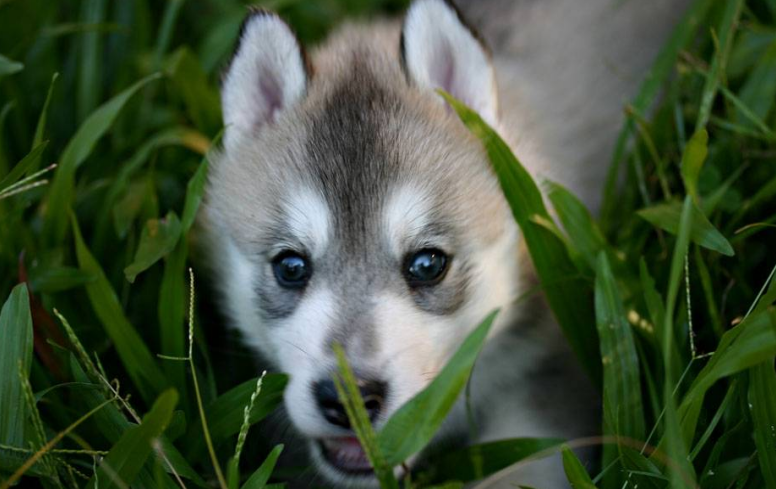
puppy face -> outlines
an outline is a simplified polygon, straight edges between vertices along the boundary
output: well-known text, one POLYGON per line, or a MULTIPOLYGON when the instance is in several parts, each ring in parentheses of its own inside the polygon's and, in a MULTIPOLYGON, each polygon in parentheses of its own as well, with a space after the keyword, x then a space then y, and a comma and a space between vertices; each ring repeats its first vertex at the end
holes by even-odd
POLYGON ((377 426, 429 383, 466 336, 492 310, 510 303, 517 291, 516 228, 481 147, 433 90, 442 87, 472 106, 493 124, 497 123, 493 73, 484 50, 450 7, 438 0, 415 2, 401 31, 384 26, 376 30, 348 28, 307 62, 288 26, 275 16, 259 11, 248 18, 222 90, 226 130, 223 150, 215 159, 209 187, 207 209, 215 258, 219 263, 221 287, 231 316, 248 343, 291 378, 285 396, 286 409, 297 430, 310 441, 311 451, 323 474, 338 484, 368 484, 374 481, 368 464, 354 437, 330 379, 336 367, 332 345, 341 344, 356 375, 370 415, 377 426))

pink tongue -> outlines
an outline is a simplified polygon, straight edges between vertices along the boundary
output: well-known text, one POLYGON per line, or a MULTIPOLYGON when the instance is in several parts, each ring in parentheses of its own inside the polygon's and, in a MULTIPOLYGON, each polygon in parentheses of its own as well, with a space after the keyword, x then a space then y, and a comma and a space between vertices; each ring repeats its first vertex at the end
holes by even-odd
POLYGON ((362 449, 361 448, 359 440, 355 437, 343 437, 336 440, 339 442, 343 444, 344 445, 356 446, 360 451, 362 449))
POLYGON ((357 438, 355 437, 343 437, 341 438, 328 439, 323 442, 328 452, 328 458, 333 464, 345 470, 356 471, 361 471, 370 470, 371 466, 357 438))

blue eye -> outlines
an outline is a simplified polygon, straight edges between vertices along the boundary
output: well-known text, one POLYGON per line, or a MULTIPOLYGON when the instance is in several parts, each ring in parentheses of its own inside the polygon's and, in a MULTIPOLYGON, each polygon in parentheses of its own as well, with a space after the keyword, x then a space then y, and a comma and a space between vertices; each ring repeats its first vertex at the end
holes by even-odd
POLYGON ((447 269, 448 258, 446 254, 440 250, 431 248, 421 250, 409 256, 406 265, 406 273, 409 284, 414 287, 428 285, 435 285, 443 278, 447 269))
POLYGON ((277 256, 272 263, 274 272, 276 279, 281 286, 287 288, 303 288, 307 283, 312 273, 312 269, 306 258, 296 252, 290 251, 286 251, 277 256))

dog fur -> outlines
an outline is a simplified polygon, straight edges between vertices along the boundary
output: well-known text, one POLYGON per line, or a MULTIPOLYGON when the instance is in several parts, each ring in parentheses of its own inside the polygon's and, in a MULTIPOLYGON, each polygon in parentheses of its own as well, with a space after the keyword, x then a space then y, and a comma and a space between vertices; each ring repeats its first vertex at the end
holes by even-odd
MULTIPOLYGON (((522 436, 559 436, 569 438, 595 434, 598 429, 596 394, 582 374, 541 296, 515 302, 536 284, 517 227, 480 143, 434 91, 443 88, 479 112, 506 139, 532 175, 562 183, 596 211, 603 179, 623 112, 682 10, 686 0, 487 0, 459 2, 460 9, 478 27, 494 50, 490 51, 457 10, 443 0, 415 0, 402 23, 391 21, 344 25, 308 57, 288 26, 274 14, 257 10, 248 16, 221 91, 226 129, 223 147, 214 157, 206 202, 206 225, 226 311, 246 341, 268 365, 291 375, 285 396, 285 410, 324 478, 337 486, 371 487, 374 478, 344 474, 324 460, 314 440, 347 435, 348 431, 325 422, 310 386, 334 372, 333 343, 340 342, 358 376, 385 382, 388 392, 376 426, 429 383, 470 331, 492 310, 501 309, 471 380, 475 432, 471 431, 463 401, 456 405, 437 440, 470 443, 522 436), (444 278, 433 287, 410 288, 402 272, 407 254, 429 247, 446 251, 450 261, 444 278), (312 276, 303 290, 284 289, 273 276, 272 260, 286 249, 300 252, 312 263, 312 276)), ((556 459, 528 465, 494 481, 555 487, 567 485, 556 459)), ((409 465, 422 463, 422 456, 411 459, 409 465)))

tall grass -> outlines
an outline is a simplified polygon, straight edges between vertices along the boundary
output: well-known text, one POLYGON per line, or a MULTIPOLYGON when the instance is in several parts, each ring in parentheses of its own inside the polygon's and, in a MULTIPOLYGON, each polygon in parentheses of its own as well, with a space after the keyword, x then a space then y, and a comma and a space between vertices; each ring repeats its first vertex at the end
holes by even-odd
MULTIPOLYGON (((192 311, 187 313, 188 270, 199 235, 195 222, 207 170, 206 152, 220 132, 217 80, 244 13, 242 2, 212 0, 153 2, 0 0, 0 302, 5 302, 0 317, 0 488, 20 479, 24 487, 262 487, 287 480, 307 468, 275 467, 283 449, 264 433, 281 430, 265 419, 278 405, 287 379, 278 373, 256 378, 249 353, 222 329, 205 284, 192 311)), ((564 440, 568 445, 603 444, 601 461, 585 467, 556 439, 507 440, 440 454, 404 482, 419 487, 477 480, 519 461, 561 450, 568 478, 577 487, 631 487, 776 488, 776 310, 776 109, 776 2, 772 0, 696 0, 630 105, 611 168, 601 217, 595 220, 571 193, 551 182, 534 182, 502 142, 477 116, 450 99, 465 124, 482 139, 527 242, 551 306, 583 366, 602 385, 602 438, 594 440, 564 440)), ((470 337, 436 381, 405 407, 377 434, 367 424, 359 429, 386 485, 395 485, 393 470, 426 443, 464 384, 488 322, 470 337)), ((270 0, 263 3, 288 18, 306 44, 319 39, 341 18, 402 9, 405 1, 270 0)), ((360 401, 343 365, 341 392, 357 421, 360 401)))

